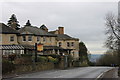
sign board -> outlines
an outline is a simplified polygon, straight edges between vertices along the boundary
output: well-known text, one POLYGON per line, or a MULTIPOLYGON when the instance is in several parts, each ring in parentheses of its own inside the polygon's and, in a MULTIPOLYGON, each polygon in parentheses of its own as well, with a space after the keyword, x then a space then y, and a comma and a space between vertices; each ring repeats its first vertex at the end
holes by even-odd
POLYGON ((37 44, 37 51, 43 51, 43 45, 41 44, 37 44))

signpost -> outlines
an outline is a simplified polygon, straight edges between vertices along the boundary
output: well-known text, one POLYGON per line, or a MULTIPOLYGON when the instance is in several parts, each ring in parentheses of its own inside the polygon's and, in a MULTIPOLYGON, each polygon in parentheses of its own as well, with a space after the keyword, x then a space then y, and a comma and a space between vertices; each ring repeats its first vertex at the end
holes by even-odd
POLYGON ((43 52, 43 44, 38 43, 40 44, 35 43, 35 62, 37 62, 37 51, 41 52, 42 50, 43 52))
POLYGON ((37 62, 37 43, 35 43, 35 62, 37 62))

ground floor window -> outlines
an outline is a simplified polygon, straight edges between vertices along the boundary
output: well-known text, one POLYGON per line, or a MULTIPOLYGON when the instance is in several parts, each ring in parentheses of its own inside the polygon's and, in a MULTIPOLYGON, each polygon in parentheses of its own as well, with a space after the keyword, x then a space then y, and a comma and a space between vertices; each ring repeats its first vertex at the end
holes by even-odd
POLYGON ((4 55, 17 54, 24 54, 24 50, 3 50, 2 53, 4 55))
POLYGON ((2 36, 0 34, 0 42, 2 42, 2 36))
POLYGON ((3 50, 3 55, 9 55, 14 53, 14 50, 3 50))

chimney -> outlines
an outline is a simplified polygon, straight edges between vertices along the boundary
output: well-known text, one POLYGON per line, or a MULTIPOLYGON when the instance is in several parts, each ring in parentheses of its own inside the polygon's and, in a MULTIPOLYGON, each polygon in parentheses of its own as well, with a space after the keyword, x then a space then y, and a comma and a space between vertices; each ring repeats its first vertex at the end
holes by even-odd
POLYGON ((64 27, 58 27, 58 34, 64 34, 64 27))

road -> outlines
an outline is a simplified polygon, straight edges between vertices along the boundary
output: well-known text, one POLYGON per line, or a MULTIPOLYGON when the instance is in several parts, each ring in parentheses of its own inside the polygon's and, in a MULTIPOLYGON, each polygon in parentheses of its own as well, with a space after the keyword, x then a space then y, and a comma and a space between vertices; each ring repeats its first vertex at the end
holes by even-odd
POLYGON ((39 72, 28 74, 21 75, 15 78, 96 78, 101 74, 104 72, 112 69, 112 67, 79 67, 81 68, 77 68, 62 70, 52 70, 39 72))

